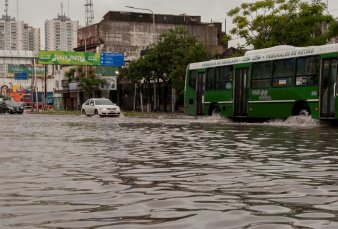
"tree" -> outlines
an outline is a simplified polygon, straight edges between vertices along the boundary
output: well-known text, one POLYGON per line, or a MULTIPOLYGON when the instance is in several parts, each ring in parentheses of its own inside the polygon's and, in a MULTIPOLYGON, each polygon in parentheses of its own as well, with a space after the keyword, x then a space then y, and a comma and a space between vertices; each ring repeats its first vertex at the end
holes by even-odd
POLYGON ((87 75, 83 72, 82 67, 78 67, 76 70, 76 68, 72 68, 67 72, 65 72, 65 78, 70 82, 79 82, 79 85, 86 99, 93 97, 94 91, 101 85, 105 84, 107 80, 101 79, 96 77, 94 73, 90 68, 87 74, 87 75), (75 76, 76 74, 75 73, 77 72, 77 76, 75 76))
MULTIPOLYGON (((153 66, 152 65, 151 57, 150 55, 146 55, 141 57, 136 61, 130 63, 126 71, 126 76, 131 80, 133 84, 135 84, 141 80, 144 79, 148 84, 148 93, 150 96, 151 92, 151 83, 153 66)), ((147 98, 147 110, 150 111, 151 98, 149 95, 147 98)))
POLYGON ((158 78, 162 80, 165 89, 163 101, 164 103, 164 111, 166 108, 166 98, 168 87, 171 87, 175 89, 179 96, 183 96, 184 84, 184 80, 186 68, 189 63, 205 60, 207 57, 206 49, 204 45, 191 36, 183 27, 176 27, 164 33, 160 36, 157 44, 150 46, 145 55, 140 58, 130 65, 126 75, 132 80, 145 79, 148 83, 150 89, 150 80, 158 81, 158 78))
POLYGON ((325 4, 319 0, 312 0, 308 2, 304 0, 263 0, 252 3, 244 3, 239 7, 234 8, 228 12, 228 16, 233 17, 233 22, 235 26, 230 33, 246 40, 246 45, 251 46, 256 49, 270 47, 278 45, 309 46, 312 45, 321 45, 327 43, 329 39, 333 38, 337 35, 338 27, 337 23, 331 15, 327 14, 325 4))

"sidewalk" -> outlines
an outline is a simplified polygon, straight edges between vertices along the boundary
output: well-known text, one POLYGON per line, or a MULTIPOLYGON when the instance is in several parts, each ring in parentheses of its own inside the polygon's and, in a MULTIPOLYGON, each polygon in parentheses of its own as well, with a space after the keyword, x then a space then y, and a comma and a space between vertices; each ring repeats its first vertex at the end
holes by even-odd
POLYGON ((152 118, 164 118, 162 119, 169 118, 171 119, 176 118, 182 119, 186 118, 190 119, 195 117, 189 116, 188 116, 180 112, 142 112, 137 112, 129 111, 127 112, 122 112, 125 117, 133 117, 152 118))
MULTIPOLYGON (((184 114, 181 112, 166 112, 168 113, 162 112, 141 112, 127 111, 121 113, 121 116, 126 118, 131 117, 144 118, 148 118, 169 119, 176 119, 174 118, 183 119, 189 119, 196 118, 193 116, 188 116, 184 114)), ((81 112, 79 111, 73 111, 53 110, 41 110, 37 111, 25 110, 25 113, 30 114, 35 114, 56 115, 76 115, 81 116, 81 112)))

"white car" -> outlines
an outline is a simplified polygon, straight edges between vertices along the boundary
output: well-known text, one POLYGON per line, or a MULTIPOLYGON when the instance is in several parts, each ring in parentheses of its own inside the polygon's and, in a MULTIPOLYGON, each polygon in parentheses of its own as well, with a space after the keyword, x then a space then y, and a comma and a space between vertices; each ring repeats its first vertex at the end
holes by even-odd
POLYGON ((88 116, 95 115, 99 115, 100 117, 105 116, 120 116, 121 111, 119 106, 118 106, 108 99, 102 98, 93 98, 89 99, 83 104, 81 109, 81 113, 88 116))

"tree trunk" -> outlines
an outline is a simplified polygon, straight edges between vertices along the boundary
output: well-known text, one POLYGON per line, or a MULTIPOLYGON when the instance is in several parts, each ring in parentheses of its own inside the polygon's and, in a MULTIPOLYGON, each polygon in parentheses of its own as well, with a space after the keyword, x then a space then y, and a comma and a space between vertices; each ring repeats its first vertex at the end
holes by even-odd
POLYGON ((157 109, 155 109, 160 111, 161 109, 160 110, 161 99, 162 95, 161 97, 161 90, 162 92, 159 80, 159 77, 157 77, 157 83, 156 81, 157 85, 157 93, 158 93, 156 105, 157 105, 157 109))
POLYGON ((147 102, 148 100, 147 105, 147 112, 151 112, 151 101, 152 89, 150 80, 146 81, 148 82, 148 95, 147 102))
POLYGON ((165 82, 164 89, 164 101, 163 99, 164 112, 165 112, 169 111, 167 109, 167 104, 168 90, 168 86, 167 82, 165 82))
POLYGON ((140 91, 139 89, 140 93, 140 103, 141 111, 143 112, 144 111, 143 102, 143 87, 141 83, 140 87, 140 91))
POLYGON ((172 104, 172 112, 175 112, 176 102, 176 92, 175 88, 172 88, 172 94, 171 98, 172 104))

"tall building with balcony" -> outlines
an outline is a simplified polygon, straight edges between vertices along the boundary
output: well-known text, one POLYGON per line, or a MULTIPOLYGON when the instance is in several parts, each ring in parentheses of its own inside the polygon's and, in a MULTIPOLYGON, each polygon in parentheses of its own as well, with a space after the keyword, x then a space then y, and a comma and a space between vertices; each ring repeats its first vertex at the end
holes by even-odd
POLYGON ((52 20, 45 20, 45 46, 46 50, 51 50, 72 51, 77 45, 77 31, 79 27, 79 21, 73 21, 69 18, 64 15, 58 15, 58 17, 52 20))
POLYGON ((0 20, 0 49, 5 50, 19 50, 38 51, 40 46, 40 29, 32 27, 22 21, 18 21, 13 18, 9 16, 3 16, 0 20))

